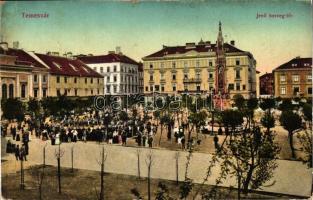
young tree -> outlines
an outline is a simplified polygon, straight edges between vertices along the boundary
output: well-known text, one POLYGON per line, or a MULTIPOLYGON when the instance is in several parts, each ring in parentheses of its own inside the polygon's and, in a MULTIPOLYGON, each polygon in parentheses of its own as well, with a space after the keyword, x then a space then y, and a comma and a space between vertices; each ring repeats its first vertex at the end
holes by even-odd
POLYGON ((305 153, 305 157, 303 158, 301 158, 304 163, 306 163, 309 168, 312 168, 313 165, 312 160, 313 155, 312 152, 313 151, 312 148, 313 144, 312 139, 312 135, 309 130, 308 132, 307 129, 305 132, 297 135, 297 139, 298 138, 301 145, 301 150, 305 153))
POLYGON ((312 105, 311 105, 307 103, 305 103, 302 108, 302 111, 304 115, 305 120, 306 120, 310 123, 312 123, 312 105))
POLYGON ((234 95, 233 99, 236 107, 240 110, 242 110, 245 106, 245 101, 244 97, 240 94, 235 94, 237 95, 234 95))
POLYGON ((146 164, 148 168, 147 172, 148 170, 148 200, 151 200, 151 171, 153 163, 153 153, 151 149, 147 156, 146 160, 146 164))
POLYGON ((249 128, 250 130, 251 121, 253 122, 254 115, 254 111, 258 106, 258 100, 255 98, 251 98, 247 100, 247 115, 249 124, 249 128))
POLYGON ((291 148, 292 158, 296 158, 295 151, 293 144, 293 135, 294 131, 301 128, 302 122, 301 118, 298 114, 294 113, 291 111, 285 111, 281 114, 280 118, 280 122, 283 127, 288 131, 288 135, 290 147, 291 148))
POLYGON ((39 101, 34 98, 32 98, 28 101, 27 105, 28 103, 28 110, 33 113, 35 118, 37 118, 38 114, 39 116, 40 109, 40 105, 39 101))
POLYGON ((176 163, 175 161, 176 165, 175 164, 176 167, 176 185, 178 185, 179 181, 179 158, 180 154, 178 150, 175 154, 175 159, 176 163))
POLYGON ((262 118, 261 117, 261 122, 263 126, 267 128, 267 133, 270 134, 270 128, 273 128, 275 125, 275 120, 271 113, 266 112, 262 118))
POLYGON ((245 139, 240 135, 234 138, 233 142, 230 143, 218 152, 218 156, 221 161, 221 171, 220 176, 217 180, 217 184, 221 183, 230 176, 235 176, 237 181, 238 195, 238 199, 242 198, 241 197, 241 193, 247 194, 249 191, 249 189, 257 189, 261 187, 273 177, 273 173, 277 166, 276 161, 280 149, 277 143, 274 142, 274 137, 269 137, 268 134, 262 133, 258 127, 253 129, 251 134, 247 134, 245 139))
POLYGON ((43 165, 41 170, 40 168, 42 167, 39 166, 35 167, 37 166, 32 166, 31 165, 30 170, 32 177, 34 177, 38 188, 38 193, 39 197, 38 195, 39 200, 42 200, 42 189, 44 177, 44 169, 43 165))
POLYGON ((279 109, 283 111, 293 110, 294 106, 291 101, 291 99, 284 99, 280 105, 279 104, 279 109))
POLYGON ((59 146, 58 151, 55 151, 55 156, 57 160, 57 167, 58 171, 57 169, 58 185, 58 191, 60 195, 61 193, 61 156, 62 158, 64 154, 64 150, 61 150, 60 145, 59 143, 59 146))
MULTIPOLYGON (((242 113, 236 110, 225 110, 221 112, 221 120, 224 125, 225 129, 226 128, 230 127, 231 128, 230 137, 230 142, 232 142, 232 137, 235 131, 236 127, 242 124, 243 122, 243 117, 242 113)), ((222 146, 223 146, 228 136, 227 134, 222 144, 222 146)), ((245 134, 244 135, 245 137, 245 134)))
POLYGON ((24 118, 24 114, 25 110, 23 104, 19 99, 15 98, 14 99, 10 98, 8 99, 2 100, 2 106, 3 118, 10 120, 17 119, 18 121, 22 121, 24 118))
POLYGON ((100 159, 98 160, 97 161, 101 168, 100 177, 100 193, 99 200, 104 200, 104 166, 107 156, 106 152, 105 151, 104 146, 102 146, 102 151, 100 153, 100 159))
POLYGON ((266 98, 268 99, 263 99, 260 104, 261 109, 265 111, 267 110, 270 114, 271 110, 271 109, 275 108, 275 103, 276 105, 275 99, 271 98, 266 98))
POLYGON ((137 148, 136 152, 137 158, 137 165, 138 177, 139 181, 141 176, 139 175, 141 174, 140 171, 141 173, 140 168, 140 159, 141 149, 137 148))
POLYGON ((184 199, 186 200, 190 193, 193 187, 193 180, 188 177, 188 172, 193 150, 192 147, 189 150, 189 152, 186 158, 187 158, 187 162, 186 162, 184 182, 182 184, 179 189, 180 197, 180 199, 184 199))
POLYGON ((156 200, 174 200, 171 196, 170 198, 169 191, 169 190, 167 186, 163 182, 159 182, 158 185, 158 189, 156 193, 156 200))

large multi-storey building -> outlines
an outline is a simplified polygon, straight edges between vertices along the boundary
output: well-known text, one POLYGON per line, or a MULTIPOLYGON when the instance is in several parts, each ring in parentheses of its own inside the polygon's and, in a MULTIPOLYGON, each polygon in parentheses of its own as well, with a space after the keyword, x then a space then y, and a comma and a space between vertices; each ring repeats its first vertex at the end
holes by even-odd
POLYGON ((117 52, 111 51, 106 55, 97 55, 99 56, 89 55, 88 56, 82 55, 76 56, 79 60, 83 62, 91 68, 104 76, 104 95, 119 95, 132 94, 136 94, 140 92, 140 83, 139 76, 138 63, 132 59, 123 54, 118 50, 117 52))
POLYGON ((0 55, 1 59, 0 63, 1 67, 0 70, 1 98, 19 98, 24 101, 32 97, 40 99, 48 95, 49 81, 48 79, 49 71, 44 65, 36 60, 27 52, 18 48, 15 44, 15 48, 8 48, 8 44, 5 42, 1 42, 0 55))
POLYGON ((31 55, 38 60, 44 63, 49 69, 49 96, 58 96, 62 95, 71 96, 88 96, 103 95, 103 76, 92 69, 91 69, 81 61, 71 57, 71 56, 66 57, 60 56, 56 53, 52 53, 44 54, 35 53, 31 55))
POLYGON ((160 50, 143 58, 144 72, 144 94, 150 94, 154 92, 170 94, 185 93, 206 93, 213 90, 229 94, 231 98, 236 94, 241 94, 246 98, 256 95, 256 62, 253 56, 250 52, 244 51, 237 48, 234 41, 228 43, 224 43, 220 23, 217 44, 213 44, 209 41, 205 42, 201 40, 198 44, 192 43, 188 43, 184 46, 172 46, 174 47, 165 46, 160 50))
POLYGON ((274 84, 274 88, 275 97, 287 98, 300 97, 312 97, 312 58, 303 58, 297 57, 281 65, 273 70, 274 84))
POLYGON ((274 94, 274 81, 273 74, 271 73, 265 73, 265 74, 259 77, 259 81, 260 85, 259 83, 260 93, 262 95, 266 95, 273 96, 274 94))
POLYGON ((8 48, 7 43, 3 42, 0 49, 1 65, 0 71, 1 97, 4 98, 19 98, 22 100, 27 100, 32 97, 39 99, 50 96, 52 97, 60 95, 75 96, 86 96, 103 95, 103 76, 96 72, 80 61, 69 57, 62 57, 55 53, 42 54, 31 52, 27 52, 21 49, 15 48, 8 48))

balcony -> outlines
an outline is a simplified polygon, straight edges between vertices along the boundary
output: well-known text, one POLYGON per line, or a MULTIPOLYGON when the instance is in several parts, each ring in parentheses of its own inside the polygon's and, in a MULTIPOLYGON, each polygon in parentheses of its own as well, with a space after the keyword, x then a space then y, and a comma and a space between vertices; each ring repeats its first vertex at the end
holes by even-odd
POLYGON ((161 80, 160 78, 160 83, 161 83, 165 84, 166 82, 166 81, 163 77, 161 80))
POLYGON ((185 78, 187 79, 183 79, 183 83, 185 84, 186 82, 186 84, 191 83, 201 83, 201 79, 199 78, 189 78, 191 79, 185 78))

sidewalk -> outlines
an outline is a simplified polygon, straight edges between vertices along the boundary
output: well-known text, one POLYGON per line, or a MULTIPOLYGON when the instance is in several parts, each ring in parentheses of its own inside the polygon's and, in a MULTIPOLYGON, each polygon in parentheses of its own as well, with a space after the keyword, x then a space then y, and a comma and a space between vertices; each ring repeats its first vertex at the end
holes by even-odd
MULTIPOLYGON (((278 160, 277 162, 278 166, 271 181, 267 184, 272 186, 263 187, 261 191, 300 196, 307 197, 311 196, 312 175, 310 169, 307 169, 306 165, 296 161, 278 160), (270 185, 274 181, 275 185, 270 185)), ((140 156, 140 171, 142 177, 147 177, 147 164, 146 166, 147 156, 151 150, 148 148, 125 147, 117 145, 110 145, 104 144, 107 157, 105 164, 105 171, 109 173, 113 173, 138 176, 138 166, 137 153, 139 150, 140 156)), ((61 159, 61 165, 64 167, 71 167, 71 147, 74 147, 74 168, 100 171, 100 167, 97 161, 100 159, 100 152, 102 148, 102 144, 92 143, 85 143, 80 142, 76 143, 63 143, 60 149, 64 151, 64 155, 61 159)), ((172 180, 176 180, 176 163, 175 156, 177 151, 161 149, 152 149, 153 161, 151 176, 153 178, 172 180)), ((42 164, 43 160, 43 156, 42 149, 46 143, 48 143, 46 150, 46 164, 56 166, 57 162, 54 154, 58 150, 58 146, 51 146, 50 142, 44 142, 34 138, 30 143, 30 154, 27 159, 33 163, 42 164)), ((203 153, 193 153, 187 176, 192 179, 196 183, 202 183, 204 177, 212 155, 203 153)), ((179 180, 183 182, 184 178, 187 152, 179 151, 179 180)), ((212 169, 212 174, 205 184, 214 185, 215 181, 219 174, 220 170, 219 165, 212 169)), ((229 187, 230 186, 236 186, 236 181, 234 177, 226 180, 221 186, 229 187)), ((3 159, 14 159, 14 156, 3 155, 3 159)))

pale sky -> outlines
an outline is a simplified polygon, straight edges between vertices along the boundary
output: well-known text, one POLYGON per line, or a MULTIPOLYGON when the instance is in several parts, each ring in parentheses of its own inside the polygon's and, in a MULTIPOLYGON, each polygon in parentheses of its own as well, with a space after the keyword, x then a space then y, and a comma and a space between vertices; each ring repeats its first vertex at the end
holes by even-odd
POLYGON ((267 72, 297 56, 306 57, 312 57, 312 9, 310 1, 252 1, 240 1, 219 1, 196 1, 156 2, 148 1, 136 3, 111 1, 62 1, 6 2, 2 6, 1 32, 4 40, 12 46, 13 41, 19 41, 20 47, 26 50, 44 53, 48 51, 57 51, 62 54, 68 50, 76 54, 105 54, 117 46, 121 47, 123 53, 138 61, 143 57, 160 50, 163 45, 183 45, 187 42, 199 42, 201 38, 205 41, 216 42, 218 27, 218 21, 222 22, 223 35, 226 41, 235 40, 238 48, 252 53, 257 61, 257 69, 263 73, 267 72), (23 18, 23 13, 47 13, 49 18, 23 18), (280 18, 270 18, 268 14, 290 14, 290 17, 280 18), (255 19, 258 13, 267 13, 267 18, 255 19))

